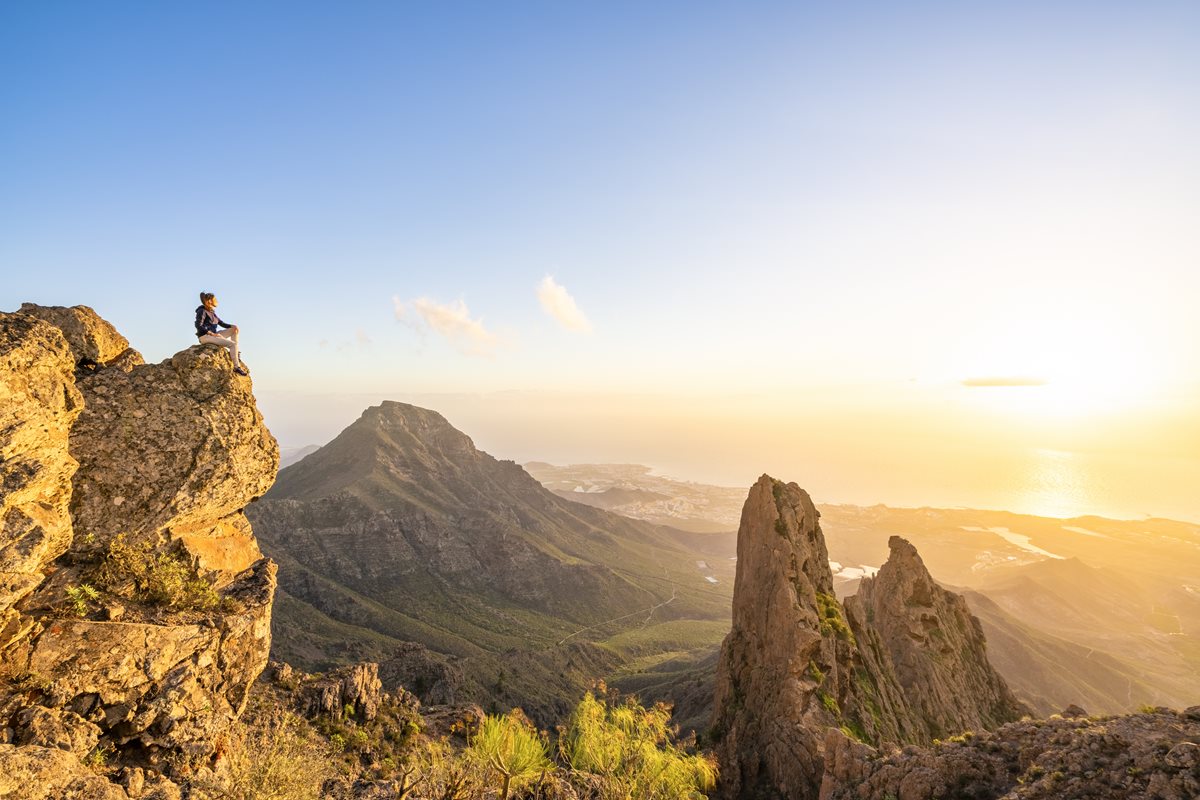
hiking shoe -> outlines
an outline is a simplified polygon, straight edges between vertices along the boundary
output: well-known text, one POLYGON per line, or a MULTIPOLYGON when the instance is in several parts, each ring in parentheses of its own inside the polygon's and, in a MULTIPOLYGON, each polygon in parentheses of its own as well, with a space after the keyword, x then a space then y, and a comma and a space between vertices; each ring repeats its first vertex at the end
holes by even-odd
POLYGON ((240 367, 237 367, 233 370, 235 374, 242 376, 248 376, 249 373, 244 369, 240 367))

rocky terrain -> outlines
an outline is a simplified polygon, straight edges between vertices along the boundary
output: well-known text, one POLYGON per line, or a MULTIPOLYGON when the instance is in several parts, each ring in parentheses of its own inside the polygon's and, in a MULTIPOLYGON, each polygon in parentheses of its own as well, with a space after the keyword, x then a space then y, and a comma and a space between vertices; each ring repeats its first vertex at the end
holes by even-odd
POLYGON ((26 305, 16 313, 0 314, 0 480, 3 517, 0 545, 0 796, 16 798, 179 798, 178 777, 190 770, 211 768, 222 738, 244 709, 251 686, 267 663, 276 566, 260 554, 242 509, 272 485, 278 462, 278 448, 256 408, 249 379, 235 375, 227 355, 218 348, 192 347, 159 364, 146 365, 123 337, 87 307, 50 308, 26 305))
MULTIPOLYGON (((391 403, 367 411, 343 436, 291 467, 266 500, 278 467, 279 450, 256 408, 249 378, 236 375, 224 349, 198 345, 151 366, 92 309, 28 306, 0 316, 0 796, 17 800, 197 800, 260 797, 265 785, 287 798, 491 797, 496 776, 461 734, 485 715, 473 698, 498 708, 526 705, 550 723, 560 720, 595 677, 644 665, 690 664, 691 643, 727 626, 728 594, 707 582, 688 535, 572 503, 547 492, 514 464, 494 461, 434 412, 391 403), (339 667, 313 675, 279 661, 267 669, 274 625, 293 655, 339 667), (284 566, 284 589, 276 593, 276 565, 261 553, 247 510, 284 566)), ((1034 651, 1084 675, 1122 675, 1124 668, 1012 623, 1011 611, 1029 603, 1055 610, 1061 630, 1094 628, 1099 607, 1121 641, 1142 641, 1140 614, 1098 590, 1076 608, 1046 589, 1043 573, 1083 584, 1121 580, 1069 558, 1049 558, 990 580, 992 596, 972 600, 990 619, 982 625, 965 598, 936 584, 910 540, 890 537, 879 568, 839 602, 819 512, 802 489, 764 476, 749 490, 738 534, 731 628, 715 663, 680 669, 675 680, 683 713, 695 718, 716 695, 710 739, 720 760, 722 797, 842 800, 916 800, 920 798, 1192 798, 1200 796, 1200 707, 1094 717, 1077 707, 1034 721, 993 667, 985 627, 1015 639, 1005 652, 1034 651)), ((531 791, 540 798, 579 800, 618 790, 627 776, 576 769, 559 753, 560 778, 544 771, 531 791)), ((1156 608, 1164 631, 1184 636, 1187 594, 1159 593, 1134 580, 1120 591, 1156 608)), ((1092 520, 1089 532, 1121 543, 1120 532, 1092 520)), ((1168 661, 1172 651, 1151 636, 1147 646, 1168 661)), ((1185 545, 1191 532, 1171 527, 1185 545)), ((648 745, 666 753, 665 737, 648 745)))
POLYGON ((1009 723, 992 732, 967 732, 928 748, 909 747, 880 751, 846 738, 840 731, 829 730, 825 743, 826 769, 819 796, 821 800, 921 800, 934 797, 985 800, 1125 800, 1129 798, 1153 798, 1157 800, 1189 800, 1200 796, 1200 706, 1178 714, 1163 708, 1121 717, 1090 717, 1081 709, 1073 707, 1049 719, 1009 723))

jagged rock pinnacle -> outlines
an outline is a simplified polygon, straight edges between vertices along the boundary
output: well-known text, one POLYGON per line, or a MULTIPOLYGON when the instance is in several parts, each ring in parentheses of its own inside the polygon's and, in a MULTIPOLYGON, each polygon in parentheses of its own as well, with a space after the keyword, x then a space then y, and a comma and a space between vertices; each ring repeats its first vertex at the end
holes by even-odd
POLYGON ((971 724, 979 727, 1013 719, 1024 711, 988 664, 978 623, 966 610, 965 601, 935 585, 912 544, 893 536, 890 558, 874 581, 867 581, 864 599, 850 598, 844 606, 836 600, 819 513, 808 494, 794 483, 786 484, 764 474, 749 491, 739 529, 732 630, 724 642, 718 667, 713 728, 722 769, 720 795, 727 798, 759 797, 804 800, 817 797, 823 774, 826 731, 831 729, 868 744, 930 741, 935 732, 971 724), (959 650, 947 655, 941 648, 941 636, 959 650), (899 641, 902 632, 923 637, 916 643, 899 641), (936 659, 926 652, 937 642, 936 659))

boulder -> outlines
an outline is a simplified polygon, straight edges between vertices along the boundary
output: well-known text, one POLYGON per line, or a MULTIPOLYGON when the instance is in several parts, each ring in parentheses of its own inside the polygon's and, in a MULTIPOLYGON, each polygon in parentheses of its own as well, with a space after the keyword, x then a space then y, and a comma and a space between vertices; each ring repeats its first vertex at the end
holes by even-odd
POLYGON ((18 313, 38 318, 58 328, 66 340, 71 351, 74 364, 86 371, 98 367, 114 366, 121 370, 126 371, 144 362, 140 354, 130 348, 128 340, 90 307, 81 305, 71 307, 47 306, 25 303, 20 308, 18 313))
POLYGON ((9 800, 131 800, 125 790, 83 765, 75 755, 65 750, 38 746, 18 746, 0 743, 0 796, 9 800))
POLYGON ((379 666, 375 663, 365 662, 336 669, 324 676, 313 680, 302 687, 302 713, 307 717, 326 716, 341 717, 347 705, 353 709, 354 715, 364 721, 373 720, 378 713, 383 698, 382 683, 379 677, 379 666))
POLYGON ((97 746, 101 732, 98 727, 69 710, 47 708, 40 706, 33 706, 23 710, 16 715, 16 727, 15 742, 19 744, 61 749, 73 753, 80 759, 86 758, 97 746))
POLYGON ((265 426, 254 401, 250 379, 236 375, 226 354, 217 347, 195 346, 159 364, 135 367, 129 373, 106 369, 79 381, 86 405, 71 433, 71 447, 81 464, 75 479, 72 512, 79 549, 98 548, 121 532, 132 540, 178 538, 204 566, 220 572, 224 582, 262 557, 241 509, 272 486, 278 467, 278 445, 265 426))

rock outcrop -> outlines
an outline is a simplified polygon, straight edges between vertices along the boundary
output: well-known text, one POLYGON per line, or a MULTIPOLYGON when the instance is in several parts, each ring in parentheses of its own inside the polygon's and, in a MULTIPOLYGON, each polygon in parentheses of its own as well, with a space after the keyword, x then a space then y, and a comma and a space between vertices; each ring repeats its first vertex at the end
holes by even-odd
POLYGON ((215 347, 193 347, 160 364, 141 366, 127 373, 118 369, 102 370, 78 380, 85 404, 71 435, 72 451, 80 461, 71 507, 78 551, 98 550, 120 533, 134 540, 178 539, 207 569, 218 571, 224 583, 262 557, 242 509, 270 488, 278 467, 278 445, 266 428, 254 402, 249 381, 233 374, 227 354, 215 347))
POLYGON ((85 373, 100 367, 114 366, 125 372, 144 363, 142 356, 130 347, 127 339, 89 307, 80 305, 71 307, 47 306, 25 303, 19 310, 20 314, 41 319, 59 330, 67 342, 76 368, 85 373))
POLYGON ((1056 716, 1046 720, 1010 723, 994 731, 961 735, 928 749, 912 746, 884 753, 848 739, 837 730, 829 730, 825 745, 827 764, 819 800, 923 800, 936 797, 960 797, 981 800, 1122 800, 1129 798, 1158 798, 1162 800, 1191 800, 1200 794, 1200 707, 1178 714, 1165 710, 1119 717, 1056 716))
POLYGON ((13 607, 41 583, 45 568, 68 549, 73 538, 69 512, 71 480, 79 465, 69 452, 68 437, 83 404, 73 377, 75 363, 62 332, 49 324, 27 315, 0 314, 0 518, 0 649, 27 634, 32 621, 20 617, 13 607))
POLYGON ((459 695, 464 693, 467 680, 462 665, 452 658, 439 654, 416 642, 405 642, 395 649, 390 658, 380 663, 379 670, 380 677, 387 686, 403 686, 421 699, 423 703, 434 705, 457 704, 459 695))
POLYGON ((383 698, 382 683, 379 677, 379 664, 365 662, 340 668, 322 677, 313 680, 303 688, 303 713, 310 718, 321 715, 340 716, 347 708, 364 720, 373 720, 377 716, 383 698))
POLYGON ((242 508, 272 485, 278 462, 278 447, 257 410, 248 379, 236 376, 224 350, 197 345, 160 364, 146 365, 121 334, 86 306, 48 308, 25 304, 19 312, 0 316, 0 621, 0 795, 13 798, 178 797, 180 791, 158 773, 209 759, 229 726, 245 708, 250 688, 267 663, 276 566, 261 556, 242 508), (130 764, 123 786, 115 785, 84 763, 130 764))
POLYGON ((991 729, 1029 713, 988 661, 985 638, 979 620, 971 614, 963 597, 940 587, 929 573, 915 548, 907 541, 895 535, 889 539, 889 558, 874 578, 864 578, 855 596, 846 599, 845 607, 852 629, 861 636, 876 634, 881 640, 904 696, 907 718, 916 731, 905 740, 926 742, 965 731, 991 729))
POLYGON ((816 508, 805 491, 764 475, 752 488, 744 507, 739 533, 732 630, 724 642, 717 673, 713 730, 722 767, 721 795, 730 798, 785 798, 799 800, 816 797, 823 775, 826 730, 833 729, 862 742, 929 742, 935 733, 1015 720, 1025 712, 987 662, 982 635, 962 600, 936 586, 909 543, 893 539, 892 558, 860 598, 849 600, 844 609, 834 595, 832 574, 816 508), (922 649, 931 641, 937 645, 930 655, 922 649))

